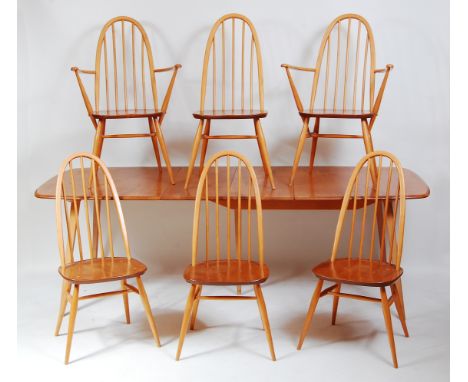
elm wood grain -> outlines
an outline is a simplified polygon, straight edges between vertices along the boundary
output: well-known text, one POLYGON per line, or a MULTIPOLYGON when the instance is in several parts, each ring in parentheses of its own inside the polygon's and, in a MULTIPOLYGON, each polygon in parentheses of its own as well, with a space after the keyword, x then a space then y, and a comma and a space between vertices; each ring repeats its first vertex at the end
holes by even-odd
POLYGON ((102 28, 98 40, 95 58, 95 70, 83 70, 76 67, 71 68, 75 75, 88 114, 95 129, 95 135, 92 153, 100 158, 104 139, 111 138, 132 138, 149 137, 152 142, 157 165, 161 169, 160 148, 168 171, 170 182, 174 183, 170 160, 161 126, 167 111, 176 77, 181 65, 177 64, 167 68, 155 68, 151 46, 148 36, 142 25, 134 19, 126 16, 121 16, 110 19, 102 28), (108 119, 123 119, 126 118, 146 118, 148 122, 149 134, 119 134, 105 135, 105 124, 108 119), (156 74, 172 71, 172 75, 164 95, 163 101, 159 108, 158 92, 156 74), (93 76, 94 84, 94 103, 87 94, 86 88, 81 78, 81 74, 93 76))
POLYGON ((130 318, 127 295, 130 291, 140 295, 153 336, 157 345, 160 346, 158 334, 141 277, 146 272, 146 266, 131 256, 125 222, 116 186, 108 169, 97 156, 87 153, 77 153, 69 156, 63 162, 56 177, 55 206, 57 229, 57 236, 60 259, 59 273, 63 279, 60 308, 55 331, 55 335, 59 334, 67 303, 71 303, 65 359, 67 365, 69 360, 78 301, 86 299, 110 296, 119 294, 123 295, 126 323, 130 323, 130 318), (79 285, 84 284, 94 284, 121 280, 120 289, 112 291, 79 296, 79 285), (125 257, 115 257, 114 242, 118 236, 121 240, 125 257), (130 279, 136 279, 138 288, 126 283, 130 279), (116 217, 118 224, 112 224, 111 215, 116 217), (69 294, 73 287, 73 295, 69 294))
POLYGON ((267 115, 267 111, 263 110, 252 110, 248 109, 242 110, 231 110, 208 110, 200 111, 193 113, 194 118, 199 119, 246 119, 265 118, 267 115))
POLYGON ((281 65, 285 70, 295 103, 302 121, 303 126, 299 138, 290 179, 290 185, 294 183, 297 169, 306 139, 312 137, 312 145, 310 157, 310 171, 314 168, 315 157, 319 138, 360 138, 364 140, 366 153, 373 152, 371 131, 379 111, 389 75, 394 65, 387 64, 385 69, 377 69, 374 38, 370 25, 364 17, 356 14, 345 14, 337 17, 330 23, 323 36, 314 69, 285 64, 281 65), (363 131, 362 135, 352 134, 320 134, 320 118, 360 119, 363 131), (291 70, 312 73, 312 88, 308 108, 305 109, 291 72, 291 70), (376 97, 376 74, 384 74, 376 97), (314 119, 314 130, 310 132, 310 119, 314 119))
POLYGON ((269 276, 269 269, 265 263, 262 268, 257 262, 252 261, 232 259, 233 260, 214 260, 187 266, 184 272, 184 278, 188 283, 198 285, 250 285, 263 283, 269 276))
POLYGON ((337 118, 354 119, 371 118, 375 114, 368 110, 367 111, 355 110, 347 110, 349 109, 342 110, 338 113, 332 109, 312 109, 310 110, 306 110, 299 112, 300 116, 304 118, 316 117, 321 118, 337 118))
POLYGON ((378 261, 370 261, 366 259, 356 259, 340 258, 332 262, 328 261, 322 263, 314 267, 312 271, 317 277, 327 281, 366 286, 373 286, 377 287, 390 285, 397 281, 403 274, 403 268, 397 270, 394 264, 382 263, 378 261))
POLYGON ((72 263, 65 266, 64 268, 60 267, 59 270, 60 275, 66 280, 75 284, 84 284, 106 282, 132 278, 143 275, 147 269, 145 265, 136 259, 129 259, 126 257, 108 257, 110 258, 89 259, 72 263))
MULTIPOLYGON (((299 167, 295 184, 291 188, 288 184, 291 167, 273 167, 273 171, 278 187, 273 191, 268 183, 262 167, 255 167, 254 170, 258 180, 260 193, 264 209, 340 209, 348 179, 352 172, 353 167, 316 166, 311 174, 307 167, 299 167)), ((183 181, 186 177, 187 167, 174 167, 174 172, 176 184, 172 186, 168 181, 168 174, 165 168, 161 170, 154 167, 111 167, 109 170, 119 191, 120 200, 194 200, 199 177, 197 168, 187 190, 184 189, 183 181)), ((406 199, 420 199, 428 197, 430 193, 429 187, 417 174, 410 170, 404 168, 404 173, 406 184, 406 199)), ((35 197, 43 199, 55 199, 55 188, 57 177, 52 177, 38 188, 35 192, 35 197)), ((223 180, 219 186, 219 198, 226 200, 226 185, 223 180)), ((237 180, 236 169, 232 169, 230 175, 232 180, 231 184, 237 180)), ((226 177, 225 167, 219 167, 219 177, 226 177)), ((102 186, 100 173, 98 173, 98 187, 102 186)), ((82 193, 78 187, 77 198, 82 199, 82 193)), ((237 195, 237 189, 232 187, 233 195, 237 195)), ((357 196, 362 202, 363 193, 357 196)), ((80 185, 80 179, 76 177, 76 183, 80 185)), ((244 209, 245 197, 241 202, 244 209)), ((67 175, 64 182, 68 182, 67 175)), ((210 198, 213 191, 209 191, 210 198)), ((84 174, 89 174, 87 169, 84 174)))
POLYGON ((390 306, 394 303, 406 337, 408 336, 402 295, 397 287, 404 271, 401 267, 406 209, 406 178, 400 162, 392 153, 377 151, 368 154, 360 160, 353 171, 346 187, 336 229, 330 260, 316 266, 313 270, 319 281, 314 292, 298 343, 298 350, 301 349, 319 299, 327 295, 333 296, 332 325, 336 319, 339 298, 348 298, 381 303, 394 367, 398 367, 390 310, 390 306), (355 294, 344 293, 340 290, 346 283, 366 287, 380 287, 381 299, 355 294), (322 290, 324 280, 334 282, 332 286, 322 290), (393 295, 388 299, 385 287, 390 287, 393 295), (358 206, 358 196, 363 198, 363 206, 358 206), (345 235, 344 225, 350 226, 345 235), (362 207, 362 214, 355 213, 362 207))
POLYGON ((159 117, 163 115, 163 112, 159 110, 149 109, 130 109, 126 110, 101 110, 93 112, 91 115, 97 119, 110 119, 131 118, 138 118, 159 117))
POLYGON ((203 168, 208 142, 214 139, 256 139, 265 172, 268 176, 272 188, 276 189, 267 147, 260 120, 268 115, 264 108, 263 66, 259 39, 253 24, 247 17, 236 13, 230 13, 219 18, 212 27, 205 48, 202 75, 199 110, 193 114, 194 118, 199 120, 194 139, 185 184, 187 190, 191 178, 201 142, 200 167, 203 168), (252 119, 256 135, 210 135, 211 123, 214 119, 220 120, 233 119, 252 119), (240 81, 236 79, 236 73, 240 74, 240 81), (212 100, 207 100, 207 94, 212 100), (228 97, 231 102, 227 102, 228 97))
POLYGON ((192 238, 192 263, 185 269, 184 278, 191 285, 182 322, 176 359, 179 360, 189 324, 193 330, 200 300, 257 300, 258 305, 272 360, 276 360, 269 322, 260 284, 267 280, 270 271, 264 261, 263 222, 262 205, 259 188, 254 170, 248 160, 240 154, 230 151, 223 151, 212 156, 204 167, 200 177, 196 191, 192 238), (205 296, 201 293, 204 285, 237 285, 237 296, 205 296), (240 295, 240 285, 254 285, 255 297, 240 295), (220 214, 220 205, 224 206, 219 198, 220 192, 219 186, 226 184, 225 214, 220 214), (247 197, 247 211, 240 213, 242 189, 246 186, 248 190, 247 197), (220 163, 226 166, 224 180, 219 177, 220 163), (200 241, 204 243, 204 254, 199 247, 200 241), (237 190, 237 196, 233 196, 233 190, 237 190), (234 228, 232 220, 232 213, 234 213, 234 228), (231 174, 237 174, 233 179, 231 174), (254 199, 255 206, 251 207, 254 199), (244 177, 248 182, 243 182, 244 177))

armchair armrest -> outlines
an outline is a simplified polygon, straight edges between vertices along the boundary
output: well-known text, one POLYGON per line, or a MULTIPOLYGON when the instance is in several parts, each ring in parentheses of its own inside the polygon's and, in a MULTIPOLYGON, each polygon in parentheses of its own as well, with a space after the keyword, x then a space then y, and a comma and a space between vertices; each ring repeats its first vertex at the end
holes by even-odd
POLYGON ((77 67, 72 67, 71 70, 75 73, 78 83, 88 114, 90 117, 92 121, 95 128, 97 128, 97 124, 96 120, 92 117, 93 111, 93 109, 85 88, 80 76, 80 73, 86 74, 90 74, 94 75, 97 73, 93 70, 84 70, 80 69, 77 67))
POLYGON ((180 64, 175 64, 174 66, 162 68, 156 68, 152 70, 156 73, 158 73, 165 72, 173 70, 178 70, 183 66, 180 64))
POLYGON ((379 111, 383 96, 386 86, 389 75, 394 66, 391 64, 387 64, 385 68, 386 69, 376 69, 375 68, 374 73, 385 73, 381 84, 380 87, 377 97, 373 106, 372 112, 374 113, 374 117, 371 120, 369 126, 369 130, 371 130, 373 126, 376 117, 379 111))
POLYGON ((288 64, 282 64, 281 67, 285 68, 289 83, 290 84, 294 99, 299 112, 303 112, 303 106, 301 101, 291 74, 289 70, 296 70, 309 72, 313 72, 315 77, 316 68, 308 68, 290 65, 288 64))
POLYGON ((315 72, 316 70, 315 68, 311 68, 301 67, 287 64, 283 64, 280 66, 286 69, 291 69, 295 70, 311 72, 315 72))
POLYGON ((176 77, 178 70, 183 66, 180 64, 176 64, 170 67, 161 68, 157 68, 153 69, 154 73, 160 73, 167 72, 172 70, 173 71, 171 79, 166 91, 166 93, 164 97, 163 102, 161 106, 161 110, 163 113, 159 119, 159 123, 161 124, 163 120, 168 107, 176 77))

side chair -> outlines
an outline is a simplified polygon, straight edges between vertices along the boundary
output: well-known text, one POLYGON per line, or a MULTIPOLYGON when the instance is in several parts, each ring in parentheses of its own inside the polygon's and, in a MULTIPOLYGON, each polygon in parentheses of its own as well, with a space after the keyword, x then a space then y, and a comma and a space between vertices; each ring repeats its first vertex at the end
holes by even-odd
POLYGON ((266 307, 261 286, 269 277, 269 269, 264 259, 263 224, 261 199, 256 176, 250 162, 242 155, 232 151, 222 151, 212 156, 206 164, 199 180, 195 203, 192 240, 192 262, 184 271, 184 278, 190 286, 180 333, 176 359, 179 360, 189 324, 193 331, 200 301, 219 300, 255 300, 258 305, 272 360, 276 359, 266 307), (202 295, 202 288, 217 286, 231 286, 252 285, 256 296, 236 295, 202 295), (205 253, 201 255, 199 249, 203 244, 205 253), (224 160, 227 165, 221 167, 224 160), (235 216, 232 222, 232 211, 235 216))
POLYGON ((157 329, 141 277, 148 270, 144 264, 131 256, 126 227, 118 193, 110 173, 102 161, 94 155, 82 152, 74 154, 65 159, 59 170, 56 188, 56 219, 60 265, 58 271, 63 280, 60 307, 55 332, 58 336, 67 305, 70 304, 70 308, 65 358, 65 364, 68 364, 79 301, 94 298, 118 295, 122 295, 127 323, 130 323, 130 315, 128 293, 139 293, 156 345, 161 346, 157 329), (118 281, 121 288, 111 291, 80 296, 80 287, 84 284, 95 284, 118 281), (129 279, 136 279, 136 286, 129 283, 129 279), (113 223, 111 216, 115 216, 117 224, 113 223))
POLYGON ((380 304, 384 317, 394 368, 398 366, 390 309, 394 303, 405 337, 409 336, 406 321, 402 294, 398 284, 403 274, 401 263, 403 247, 406 206, 405 181, 403 170, 399 161, 393 154, 382 151, 368 153, 360 160, 349 179, 339 216, 330 259, 314 267, 312 271, 318 280, 300 336, 297 349, 301 349, 311 323, 319 299, 325 296, 333 296, 332 325, 336 323, 338 305, 340 298, 348 298, 380 304), (358 294, 345 293, 342 288, 348 285, 360 286, 368 290, 378 288, 380 298, 358 294), (372 178, 372 171, 376 171, 376 182, 372 178), (324 282, 330 282, 331 286, 324 288, 324 282), (391 208, 395 214, 387 214, 391 208), (390 296, 386 293, 390 289, 390 296))
POLYGON ((199 121, 194 140, 185 185, 187 189, 193 170, 201 141, 200 162, 200 173, 203 168, 209 140, 230 139, 256 139, 265 173, 274 189, 275 185, 266 143, 260 120, 267 116, 267 112, 264 108, 263 67, 259 39, 253 24, 248 18, 242 15, 233 13, 225 15, 218 19, 212 28, 206 45, 203 66, 200 102, 200 109, 192 115, 199 121), (252 120, 256 134, 252 135, 230 134, 220 134, 212 135, 212 120, 252 120))

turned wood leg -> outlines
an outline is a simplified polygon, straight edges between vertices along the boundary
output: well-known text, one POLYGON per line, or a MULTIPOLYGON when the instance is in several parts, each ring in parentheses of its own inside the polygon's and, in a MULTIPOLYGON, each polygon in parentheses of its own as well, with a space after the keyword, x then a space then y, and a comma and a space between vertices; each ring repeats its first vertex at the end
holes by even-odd
MULTIPOLYGON (((333 296, 333 301, 332 320, 332 325, 335 325, 336 321, 338 305, 339 301, 339 296, 333 296)), ((335 292, 340 293, 341 288, 341 284, 339 283, 338 282, 336 289, 335 287, 335 292)))
POLYGON ((385 321, 388 338, 392 355, 393 363, 394 367, 398 369, 398 365, 396 353, 394 338, 392 323, 390 311, 390 306, 388 301, 386 292, 384 287, 380 288, 381 297, 381 301, 383 313, 385 321))
POLYGON ((145 311, 153 336, 154 339, 158 347, 160 347, 160 341, 158 332, 156 324, 149 303, 145 288, 144 287, 143 283, 140 277, 136 277, 139 292, 145 311))
POLYGON ((269 156, 265 139, 261 125, 260 120, 256 119, 254 122, 256 133, 258 143, 260 150, 262 161, 265 169, 266 167, 266 171, 265 173, 269 178, 271 185, 272 189, 276 189, 270 162, 269 156))
MULTIPOLYGON (((125 314, 126 318, 126 323, 129 324, 130 324, 130 314, 129 305, 128 292, 127 292, 122 294, 123 298, 125 314)), ((128 289, 125 284, 126 284, 126 280, 121 280, 121 286, 123 290, 127 290, 128 291, 128 289)))
POLYGON ((199 297, 201 296, 202 286, 203 285, 198 285, 195 291, 194 302, 191 317, 190 326, 190 330, 194 330, 197 314, 200 300, 199 297))
POLYGON ((166 164, 167 169, 171 184, 175 184, 173 173, 170 160, 169 154, 167 148, 162 131, 162 130, 157 119, 153 119, 154 125, 156 131, 156 135, 159 143, 164 160, 166 164))
POLYGON ((309 329, 315 310, 320 297, 321 290, 323 285, 323 280, 319 278, 313 295, 311 301, 302 330, 300 336, 297 348, 299 350, 301 349, 306 335, 309 329))
POLYGON ((269 347, 271 357, 274 362, 276 359, 273 342, 271 332, 269 321, 268 317, 265 303, 262 291, 260 285, 254 285, 254 289, 261 317, 267 340, 269 347))
POLYGON ((70 291, 71 285, 68 281, 64 279, 62 282, 61 298, 60 302, 60 306, 59 310, 58 317, 54 334, 56 336, 60 335, 59 334, 62 322, 65 312, 68 300, 67 297, 70 291))
POLYGON ((204 166, 207 149, 207 147, 209 139, 204 137, 205 136, 209 136, 210 132, 210 128, 211 120, 207 119, 205 123, 205 126, 202 137, 202 144, 200 156, 200 160, 199 173, 201 174, 202 171, 204 166))
POLYGON ((73 293, 69 317, 68 333, 66 347, 65 360, 65 364, 69 364, 69 359, 72 341, 77 311, 78 300, 79 296, 79 285, 75 284, 73 287, 73 293))
POLYGON ((293 164, 289 185, 292 186, 293 184, 297 169, 303 149, 305 142, 305 141, 309 134, 309 128, 308 124, 309 120, 308 118, 305 118, 303 123, 303 127, 298 143, 293 164))
POLYGON ((201 138, 202 133, 203 121, 204 120, 200 120, 197 128, 192 149, 191 157, 188 168, 187 173, 184 189, 187 189, 193 170, 201 138))
POLYGON ((149 130, 151 135, 151 139, 154 151, 157 164, 159 170, 162 170, 162 168, 159 150, 158 146, 156 128, 155 130, 154 122, 152 117, 148 117, 149 126, 149 130))
POLYGON ((395 305, 402 327, 405 337, 409 337, 408 328, 407 330, 406 320, 402 303, 401 295, 400 294, 398 288, 396 284, 393 284, 391 287, 392 295, 394 299, 395 305))
POLYGON ((312 139, 312 143, 311 150, 309 167, 309 171, 312 172, 314 164, 316 154, 318 139, 317 133, 318 135, 319 133, 320 118, 316 118, 315 121, 312 139))
POLYGON ((178 347, 176 356, 176 360, 179 361, 186 333, 189 325, 190 317, 194 301, 196 285, 191 285, 190 291, 187 300, 182 323, 179 339, 178 347))

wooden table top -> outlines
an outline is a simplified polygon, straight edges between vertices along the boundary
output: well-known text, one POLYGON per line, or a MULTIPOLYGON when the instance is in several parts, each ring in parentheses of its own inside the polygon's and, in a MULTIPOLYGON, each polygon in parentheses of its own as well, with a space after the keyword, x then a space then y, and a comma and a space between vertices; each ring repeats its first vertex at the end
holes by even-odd
MULTIPOLYGON (((265 175, 262 167, 254 167, 257 177, 261 192, 262 204, 265 209, 339 209, 344 195, 345 189, 352 171, 354 167, 316 166, 311 174, 308 167, 299 167, 293 187, 288 185, 292 167, 272 167, 277 189, 272 190, 269 182, 265 175)), ((184 183, 188 167, 174 167, 173 171, 176 184, 171 186, 165 167, 161 170, 155 167, 109 167, 121 200, 194 200, 200 171, 195 167, 188 189, 184 191, 184 183)), ((429 187, 417 174, 410 170, 404 169, 407 199, 420 199, 428 197, 430 193, 429 187)), ((43 183, 35 192, 35 197, 43 199, 55 199, 56 176, 43 183)), ((231 170, 231 182, 235 181, 236 171, 231 170)), ((227 197, 220 188, 220 198, 227 197)), ((220 177, 224 169, 220 167, 220 177)))

